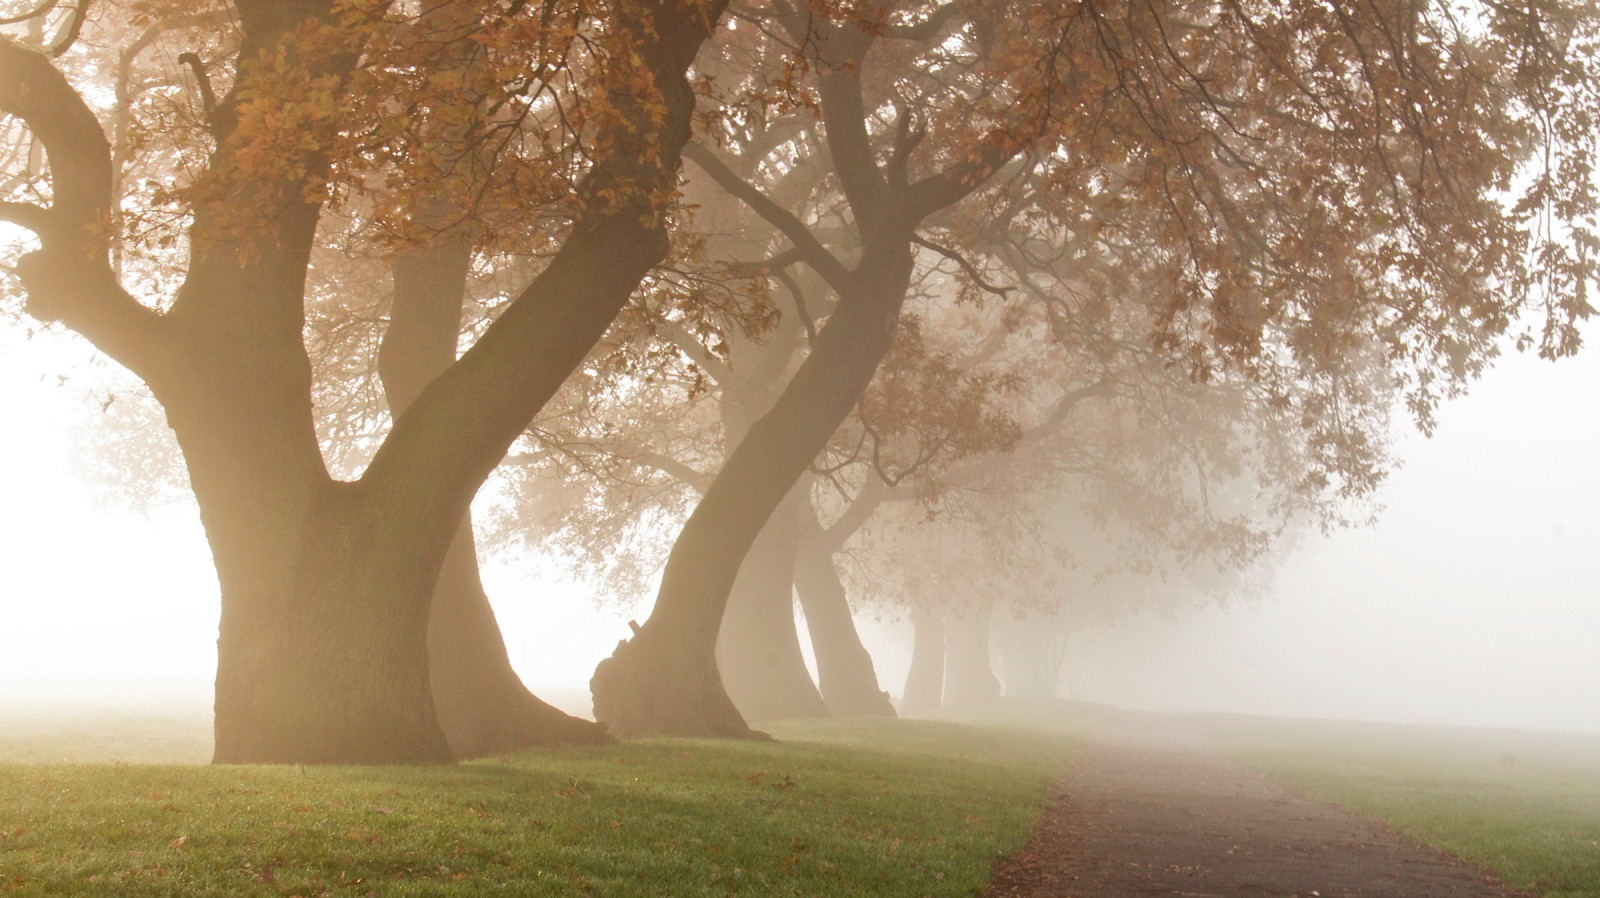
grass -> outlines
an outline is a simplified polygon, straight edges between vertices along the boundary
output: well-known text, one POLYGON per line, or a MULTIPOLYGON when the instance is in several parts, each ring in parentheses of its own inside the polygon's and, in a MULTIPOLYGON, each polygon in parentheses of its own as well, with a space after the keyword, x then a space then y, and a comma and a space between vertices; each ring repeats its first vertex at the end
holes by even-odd
POLYGON ((1302 721, 1273 721, 1232 718, 1217 722, 1212 730, 1248 763, 1286 779, 1304 793, 1384 821, 1394 829, 1497 873, 1508 886, 1550 898, 1600 895, 1600 735, 1549 733, 1302 721))
MULTIPOLYGON (((1065 734, 910 721, 847 720, 782 725, 777 744, 655 739, 606 748, 563 749, 437 768, 215 767, 204 765, 0 763, 0 893, 22 895, 313 895, 964 896, 977 894, 997 856, 1021 847, 1044 804, 1046 786, 1068 763, 1073 739, 1065 734)), ((63 747, 37 735, 31 740, 0 739, 0 758, 61 755, 63 747)), ((104 754, 91 744, 80 755, 104 754)), ((185 745, 180 732, 163 737, 185 745)))
POLYGON ((156 714, 117 713, 87 710, 77 713, 6 713, 0 709, 0 764, 11 762, 40 763, 166 763, 199 764, 208 762, 212 749, 211 715, 195 712, 156 714))

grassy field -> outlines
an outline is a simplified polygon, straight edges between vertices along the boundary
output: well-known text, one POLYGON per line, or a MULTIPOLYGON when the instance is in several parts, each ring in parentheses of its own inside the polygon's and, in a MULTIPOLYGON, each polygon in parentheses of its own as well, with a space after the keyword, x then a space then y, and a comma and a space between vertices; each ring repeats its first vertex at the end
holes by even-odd
POLYGON ((1250 764, 1288 780, 1306 794, 1385 821, 1394 829, 1496 872, 1510 886, 1550 898, 1600 897, 1600 735, 1235 718, 1218 718, 1211 730, 1250 764))
POLYGON ((997 856, 1021 847, 1043 806, 1046 785, 1069 764, 1073 738, 1060 732, 1018 731, 916 721, 831 721, 776 727, 777 744, 655 740, 605 748, 540 752, 440 768, 280 768, 131 763, 60 764, 54 758, 110 759, 150 760, 165 747, 175 760, 194 760, 194 721, 173 718, 153 733, 129 719, 105 724, 12 725, 1 738, 0 787, 0 893, 20 895, 253 895, 954 896, 975 895, 997 856))

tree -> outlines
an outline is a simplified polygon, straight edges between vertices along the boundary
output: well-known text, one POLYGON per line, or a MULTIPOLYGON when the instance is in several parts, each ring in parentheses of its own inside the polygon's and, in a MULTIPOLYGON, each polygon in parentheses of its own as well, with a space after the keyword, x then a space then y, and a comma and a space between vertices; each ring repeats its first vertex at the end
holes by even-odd
MULTIPOLYGON (((1593 269, 1595 197, 1584 160, 1592 153, 1594 18, 1585 6, 1546 2, 1514 10, 1490 4, 1468 15, 1444 4, 1213 3, 813 3, 802 7, 778 0, 740 15, 779 50, 748 58, 796 60, 746 77, 747 118, 760 120, 785 104, 816 110, 840 198, 836 219, 855 235, 853 251, 843 258, 824 247, 809 220, 727 166, 709 146, 691 145, 690 159, 784 235, 774 259, 793 253, 822 278, 839 299, 805 362, 719 472, 677 539, 651 619, 594 674, 595 714, 616 733, 752 735, 719 685, 711 641, 741 561, 760 527, 849 412, 889 348, 913 272, 943 245, 920 232, 943 230, 966 201, 981 206, 1018 177, 1030 177, 1050 201, 1034 205, 1034 242, 1090 271, 1090 291, 1052 301, 1067 318, 1101 315, 1124 304, 1147 308, 1155 326, 1142 339, 1168 365, 1201 382, 1235 371, 1302 418, 1297 425, 1335 468, 1321 482, 1330 491, 1370 489, 1371 483, 1340 481, 1337 466, 1375 436, 1338 412, 1349 390, 1367 384, 1356 363, 1379 364, 1386 387, 1406 396, 1418 418, 1478 372, 1519 309, 1542 301, 1552 311, 1542 345, 1548 353, 1571 351, 1593 269), (1520 201, 1503 202, 1523 161, 1535 160, 1520 201), (1328 415, 1292 405, 1299 385, 1306 385, 1328 415)), ((714 137, 735 146, 742 138, 732 126, 714 137)))
MULTIPOLYGON (((667 208, 695 103, 688 70, 721 13, 720 2, 621 1, 601 7, 483 3, 459 24, 497 55, 502 108, 527 111, 543 103, 558 103, 571 128, 551 136, 571 166, 543 170, 572 211, 558 250, 469 349, 407 403, 360 478, 345 483, 330 477, 319 448, 311 407, 311 367, 303 339, 307 274, 316 231, 330 199, 365 182, 385 154, 412 159, 405 100, 451 41, 409 40, 414 17, 384 2, 237 2, 238 31, 213 36, 213 46, 237 39, 233 60, 204 81, 224 86, 204 117, 212 142, 199 177, 186 187, 188 259, 173 295, 142 303, 119 280, 109 258, 117 233, 110 145, 87 97, 46 55, 15 40, 0 41, 0 111, 25 124, 48 158, 51 190, 26 197, 26 178, 13 180, 0 217, 33 231, 39 242, 15 266, 31 315, 73 328, 143 380, 162 404, 184 454, 218 570, 223 599, 216 706, 218 762, 417 762, 451 758, 436 717, 429 679, 427 632, 432 588, 473 493, 529 420, 583 358, 667 247, 667 208)), ((86 7, 71 12, 74 35, 86 7)), ((489 119, 483 133, 504 133, 489 119)))

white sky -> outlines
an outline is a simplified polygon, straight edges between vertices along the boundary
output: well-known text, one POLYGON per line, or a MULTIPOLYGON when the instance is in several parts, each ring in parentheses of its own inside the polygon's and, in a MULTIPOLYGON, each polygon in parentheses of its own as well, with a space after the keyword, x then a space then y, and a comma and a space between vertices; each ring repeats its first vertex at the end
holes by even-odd
POLYGON ((1279 570, 1270 598, 1255 608, 1197 613, 1176 621, 1143 619, 1118 632, 1085 632, 1071 643, 1067 688, 1081 697, 1162 709, 1223 709, 1267 713, 1600 730, 1600 352, 1554 364, 1523 356, 1508 356, 1462 400, 1443 409, 1433 440, 1410 434, 1396 448, 1406 462, 1384 490, 1385 510, 1377 526, 1310 540, 1279 570))
MULTIPOLYGON (((1508 357, 1466 399, 1443 410, 1435 439, 1405 438, 1398 449, 1407 462, 1385 490, 1386 511, 1379 526, 1307 542, 1279 573, 1272 596, 1256 608, 1197 613, 1179 620, 1142 620, 1074 635, 1064 691, 1075 697, 1137 706, 1477 724, 1600 729, 1600 390, 1600 354, 1556 364, 1508 357)), ((0 335, 0 646, 0 708, 178 703, 208 705, 217 615, 216 585, 196 515, 191 507, 168 508, 151 516, 102 508, 70 472, 70 425, 98 413, 56 382, 79 345, 47 336, 26 343, 13 328, 0 335)), ((536 688, 583 689, 595 663, 626 633, 625 614, 596 612, 578 590, 518 564, 496 563, 484 572, 520 673, 536 688)), ((906 667, 906 627, 867 626, 884 687, 898 695, 906 667)))

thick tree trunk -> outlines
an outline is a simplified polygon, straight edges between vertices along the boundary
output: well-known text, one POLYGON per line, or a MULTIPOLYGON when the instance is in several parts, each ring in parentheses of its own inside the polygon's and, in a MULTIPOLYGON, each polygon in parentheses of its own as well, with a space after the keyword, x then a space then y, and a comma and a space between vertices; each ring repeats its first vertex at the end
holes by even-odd
MULTIPOLYGON (((451 750, 460 758, 480 757, 538 745, 609 740, 602 727, 556 710, 527 690, 511 666, 502 634, 481 582, 469 515, 458 527, 439 574, 430 612, 428 644, 434 705, 451 750)), ((459 229, 439 234, 433 245, 403 252, 393 263, 394 296, 389 324, 380 349, 380 371, 391 411, 396 417, 456 358, 462 304, 472 255, 466 234, 459 229)), ((419 220, 448 221, 452 206, 440 200, 419 210, 419 220)))
POLYGON ((758 532, 854 406, 889 348, 912 268, 907 239, 880 234, 881 243, 863 250, 863 261, 808 356, 770 412, 757 421, 726 462, 685 525, 668 559, 654 612, 632 640, 623 642, 612 657, 601 662, 591 682, 596 716, 615 735, 627 737, 661 734, 755 736, 724 692, 715 660, 715 639, 738 570, 758 532))
POLYGON ((980 608, 962 608, 950 616, 946 640, 947 651, 945 697, 947 708, 973 708, 993 704, 1001 695, 1001 683, 993 671, 990 632, 990 607, 984 606, 980 608))
MULTIPOLYGON (((202 515, 217 564, 224 602, 219 635, 214 760, 219 763, 422 763, 450 761, 452 756, 434 713, 427 659, 427 597, 432 584, 428 549, 384 526, 371 527, 372 506, 354 486, 328 483, 315 493, 299 521, 286 523, 282 514, 251 515, 202 497, 202 515)), ((195 478, 197 496, 209 496, 203 472, 195 478)))
POLYGON ((943 610, 918 607, 912 610, 910 617, 913 627, 913 649, 911 662, 901 703, 901 712, 907 714, 924 714, 937 711, 942 707, 945 676, 946 638, 943 610))
MULTIPOLYGON (((221 762, 425 762, 451 759, 431 698, 428 647, 429 607, 445 554, 477 488, 523 428, 591 349, 669 244, 656 202, 675 185, 681 148, 690 135, 695 94, 685 75, 726 3, 641 2, 616 11, 607 26, 650 91, 612 92, 617 121, 598 125, 592 166, 574 193, 581 213, 559 251, 468 351, 409 405, 357 483, 335 483, 323 464, 313 423, 310 364, 304 342, 306 279, 321 210, 314 187, 330 160, 305 149, 338 131, 337 115, 308 114, 309 131, 283 155, 246 161, 262 148, 235 133, 241 90, 253 90, 271 116, 281 77, 337 85, 358 61, 369 28, 362 16, 353 27, 324 0, 239 1, 240 63, 211 123, 217 138, 208 183, 227 194, 196 203, 187 276, 165 313, 143 306, 122 288, 110 266, 105 224, 115 206, 109 148, 93 112, 62 75, 38 54, 0 42, 0 108, 30 125, 48 152, 54 192, 36 224, 42 246, 17 264, 33 315, 67 323, 143 378, 162 404, 183 451, 219 575, 223 606, 218 643, 215 758, 221 762), (310 49, 295 37, 319 20, 327 38, 310 49)), ((335 94, 334 113, 354 98, 335 94)))
POLYGON ((747 721, 826 716, 828 711, 805 665, 794 617, 794 574, 799 522, 797 517, 806 498, 799 490, 791 490, 762 530, 744 560, 731 592, 717 642, 717 662, 730 699, 747 721))
POLYGON ((821 542, 813 511, 803 508, 802 534, 797 555, 795 581, 810 635, 818 674, 818 684, 828 712, 836 716, 867 715, 894 717, 895 711, 888 694, 880 688, 872 659, 861 641, 831 552, 821 542), (815 529, 818 533, 807 535, 807 529, 815 529))

